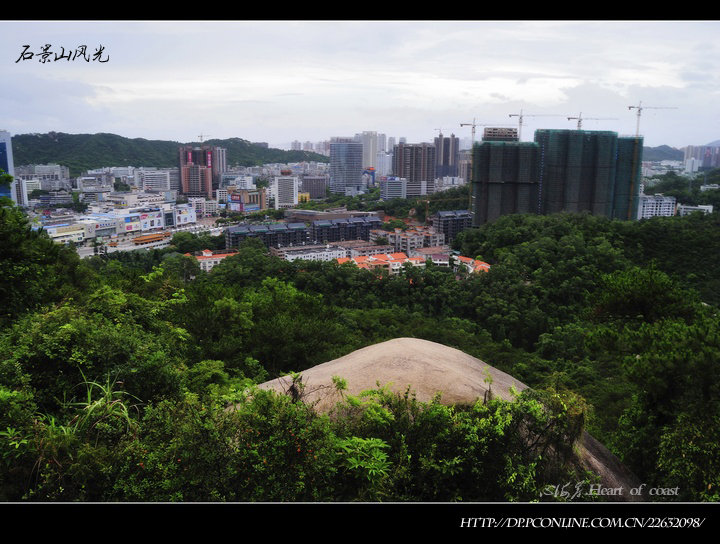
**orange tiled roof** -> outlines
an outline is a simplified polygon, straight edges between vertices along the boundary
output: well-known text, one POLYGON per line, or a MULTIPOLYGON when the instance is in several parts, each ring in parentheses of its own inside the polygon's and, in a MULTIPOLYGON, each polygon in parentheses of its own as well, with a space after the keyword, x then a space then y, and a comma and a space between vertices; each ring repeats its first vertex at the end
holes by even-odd
MULTIPOLYGON (((226 253, 214 253, 209 250, 203 250, 201 255, 195 255, 194 257, 199 260, 223 258, 237 254, 237 251, 234 251, 226 253)), ((186 253, 185 256, 194 256, 189 253, 186 253)))

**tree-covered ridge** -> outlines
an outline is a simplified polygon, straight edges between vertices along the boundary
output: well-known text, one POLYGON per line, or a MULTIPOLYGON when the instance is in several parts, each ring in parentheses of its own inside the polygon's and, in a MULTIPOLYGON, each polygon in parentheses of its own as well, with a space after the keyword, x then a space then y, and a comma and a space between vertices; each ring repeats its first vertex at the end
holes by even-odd
MULTIPOLYGON (((108 133, 88 134, 72 134, 52 132, 45 134, 21 134, 13 136, 13 150, 15 165, 55 163, 70 167, 71 176, 76 176, 89 169, 113 166, 177 167, 178 163, 178 150, 180 145, 187 145, 174 141, 150 140, 139 138, 132 139, 108 133)), ((277 149, 265 148, 239 138, 233 138, 222 140, 208 140, 202 145, 215 145, 226 148, 228 165, 257 166, 267 163, 280 163, 310 161, 328 162, 328 158, 322 155, 301 151, 285 151, 277 149)))
POLYGON ((407 267, 397 276, 379 276, 351 265, 277 259, 251 241, 206 274, 186 252, 196 243, 187 234, 177 235, 169 249, 106 255, 80 261, 62 246, 54 260, 35 260, 43 239, 29 237, 21 212, 7 207, 4 230, 29 245, 11 264, 53 274, 59 287, 37 296, 34 283, 18 283, 11 295, 13 314, 0 328, 0 491, 6 500, 534 500, 546 484, 585 478, 560 452, 583 426, 608 446, 649 486, 679 488, 679 500, 717 500, 720 481, 717 446, 720 433, 720 341, 715 282, 719 244, 717 218, 703 215, 621 223, 588 215, 508 216, 462 235, 457 242, 463 253, 491 262, 490 272, 458 278, 448 269, 407 267), (426 339, 460 349, 515 377, 535 389, 511 404, 499 401, 452 408, 376 391, 356 398, 349 395, 333 415, 320 416, 288 397, 247 391, 253 384, 326 362, 368 345, 403 336, 426 339), (535 440, 560 456, 541 455, 518 438, 517 428, 538 433, 535 440))
POLYGON ((684 160, 684 150, 675 148, 666 145, 662 145, 657 147, 643 147, 643 154, 642 156, 644 161, 662 161, 666 160, 675 161, 680 161, 684 160))

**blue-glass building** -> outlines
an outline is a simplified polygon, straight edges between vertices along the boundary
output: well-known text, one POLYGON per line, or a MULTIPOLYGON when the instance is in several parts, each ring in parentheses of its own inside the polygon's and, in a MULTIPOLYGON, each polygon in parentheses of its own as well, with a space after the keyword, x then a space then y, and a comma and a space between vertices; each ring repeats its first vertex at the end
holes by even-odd
MULTIPOLYGON (((4 172, 14 176, 14 165, 13 161, 11 137, 8 131, 0 130, 0 169, 4 172)), ((0 185, 0 197, 13 198, 12 191, 12 187, 8 185, 0 185)))

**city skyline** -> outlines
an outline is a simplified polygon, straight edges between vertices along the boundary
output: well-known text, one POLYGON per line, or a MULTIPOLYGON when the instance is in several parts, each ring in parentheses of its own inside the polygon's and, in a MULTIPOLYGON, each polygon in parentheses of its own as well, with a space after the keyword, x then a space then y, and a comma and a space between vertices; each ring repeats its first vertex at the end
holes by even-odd
POLYGON ((85 133, 109 132, 127 137, 186 142, 237 137, 288 149, 292 140, 318 142, 372 130, 411 143, 432 142, 439 132, 466 140, 471 137, 470 123, 477 122, 475 140, 480 141, 484 125, 518 127, 518 113, 523 112, 522 141, 532 141, 535 130, 577 128, 575 117, 583 116, 582 129, 614 131, 623 137, 636 134, 637 106, 643 104, 639 131, 647 147, 701 145, 720 139, 719 56, 720 23, 712 21, 234 21, 4 21, 0 23, 0 45, 6 65, 6 77, 0 97, 1 128, 15 134, 48 132, 85 133), (86 57, 69 58, 82 44, 87 46, 86 57), (42 62, 42 48, 47 44, 53 53, 42 62))

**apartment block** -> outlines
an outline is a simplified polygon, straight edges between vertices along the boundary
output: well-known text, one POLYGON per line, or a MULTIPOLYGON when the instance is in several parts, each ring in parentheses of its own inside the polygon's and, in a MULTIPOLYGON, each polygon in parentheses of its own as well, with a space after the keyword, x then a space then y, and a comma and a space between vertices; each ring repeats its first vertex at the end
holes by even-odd
POLYGON ((645 219, 660 216, 674 216, 676 212, 676 207, 677 203, 675 197, 670 197, 659 194, 654 195, 640 195, 637 219, 645 219))
POLYGON ((426 143, 412 144, 400 143, 394 147, 392 172, 394 176, 407 179, 407 196, 420 196, 434 193, 435 166, 436 162, 436 150, 434 145, 426 143))
POLYGON ((405 263, 421 268, 426 267, 426 261, 420 257, 408 257, 405 253, 399 252, 388 254, 380 254, 372 256, 349 258, 343 258, 337 259, 338 264, 352 263, 361 268, 377 272, 385 272, 389 275, 395 275, 399 274, 405 263))
POLYGON ((445 238, 445 243, 450 244, 460 232, 472 227, 472 213, 468 210, 454 210, 452 211, 440 211, 431 217, 431 223, 435 230, 443 234, 445 238))
POLYGON ((261 240, 266 247, 276 247, 302 245, 307 244, 310 240, 310 229, 303 223, 273 223, 260 225, 248 224, 244 224, 227 228, 225 234, 226 249, 237 248, 245 239, 254 238, 261 240))
POLYGON ((311 222, 310 231, 310 236, 312 240, 318 243, 324 243, 359 239, 366 240, 370 240, 370 234, 371 230, 381 228, 382 222, 378 216, 365 216, 363 217, 352 217, 341 219, 315 220, 311 222))
POLYGON ((388 200, 398 198, 403 199, 407 198, 407 179, 393 176, 380 179, 381 197, 384 200, 388 200))
POLYGON ((388 231, 377 229, 371 231, 370 241, 376 241, 380 238, 386 238, 389 245, 393 246, 396 252, 408 253, 418 248, 438 246, 445 244, 445 235, 431 227, 412 227, 406 230, 396 229, 393 231, 388 231))

